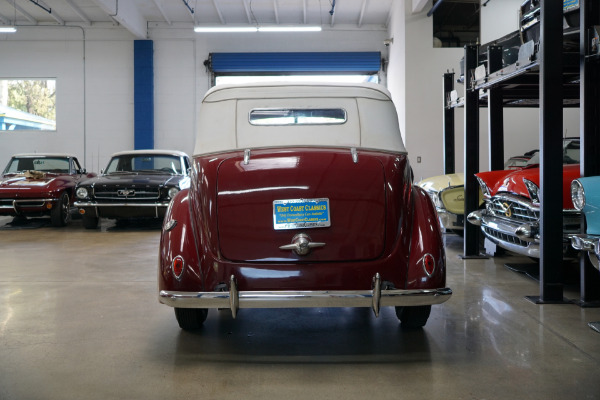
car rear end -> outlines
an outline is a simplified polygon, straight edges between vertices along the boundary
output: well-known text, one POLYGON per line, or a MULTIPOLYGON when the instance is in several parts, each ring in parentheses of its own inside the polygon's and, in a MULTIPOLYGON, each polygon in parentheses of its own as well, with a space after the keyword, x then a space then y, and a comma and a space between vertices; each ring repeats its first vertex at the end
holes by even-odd
MULTIPOLYGON (((167 211, 162 232, 159 268, 159 301, 175 308, 179 324, 185 329, 195 326, 205 313, 186 313, 184 309, 230 308, 234 316, 240 308, 328 307, 370 307, 378 314, 381 306, 396 306, 399 318, 403 307, 424 307, 416 326, 425 325, 431 305, 442 303, 450 297, 452 291, 445 287, 445 255, 435 208, 425 191, 413 185, 411 168, 399 134, 393 105, 386 95, 364 91, 358 96, 345 88, 333 87, 326 91, 300 87, 292 93, 254 87, 230 97, 216 92, 218 100, 202 107, 215 116, 225 108, 235 111, 235 117, 217 125, 211 118, 202 131, 212 135, 198 142, 193 164, 191 187, 176 196, 167 211), (272 125, 251 122, 255 110, 261 111, 258 117, 272 119, 283 114, 290 124, 272 125), (326 116, 326 123, 297 124, 310 113, 309 122, 326 116), (231 150, 216 151, 215 137, 223 141, 222 148, 235 147, 231 150), (394 134, 393 140, 383 147, 384 137, 388 131, 394 134), (236 131, 233 140, 227 136, 236 131)), ((415 322, 406 311, 405 321, 415 322)))

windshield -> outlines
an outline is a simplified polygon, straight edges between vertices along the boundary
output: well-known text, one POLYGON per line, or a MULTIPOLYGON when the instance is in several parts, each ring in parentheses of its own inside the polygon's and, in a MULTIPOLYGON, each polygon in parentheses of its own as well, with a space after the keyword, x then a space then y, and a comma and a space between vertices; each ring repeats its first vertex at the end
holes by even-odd
POLYGON ((116 156, 110 160, 104 174, 124 173, 134 172, 153 173, 184 174, 179 156, 144 154, 137 154, 135 155, 130 154, 126 155, 116 156))
MULTIPOLYGON (((570 139, 563 139, 563 164, 580 164, 580 138, 572 138, 570 139)), ((536 151, 526 165, 540 164, 539 151, 536 151)))
POLYGON ((26 171, 37 171, 49 173, 69 173, 69 167, 70 165, 68 157, 13 157, 4 171, 4 174, 11 174, 22 173, 26 171))

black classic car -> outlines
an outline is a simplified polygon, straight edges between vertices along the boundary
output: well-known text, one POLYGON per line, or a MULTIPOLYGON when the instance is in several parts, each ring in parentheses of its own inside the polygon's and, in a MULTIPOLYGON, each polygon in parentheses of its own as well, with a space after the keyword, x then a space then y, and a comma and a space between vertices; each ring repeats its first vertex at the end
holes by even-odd
POLYGON ((52 226, 59 227, 64 226, 69 222, 76 184, 81 181, 97 176, 93 173, 87 173, 85 169, 81 167, 76 157, 68 154, 37 154, 19 154, 12 156, 0 178, 0 215, 14 216, 21 219, 28 217, 49 216, 52 226))
POLYGON ((98 228, 99 218, 121 219, 136 218, 163 218, 170 201, 181 189, 188 188, 190 183, 189 173, 190 163, 188 155, 180 151, 158 150, 137 150, 120 152, 113 154, 106 168, 98 177, 84 181, 77 185, 75 206, 79 209, 85 228, 90 229, 98 228))

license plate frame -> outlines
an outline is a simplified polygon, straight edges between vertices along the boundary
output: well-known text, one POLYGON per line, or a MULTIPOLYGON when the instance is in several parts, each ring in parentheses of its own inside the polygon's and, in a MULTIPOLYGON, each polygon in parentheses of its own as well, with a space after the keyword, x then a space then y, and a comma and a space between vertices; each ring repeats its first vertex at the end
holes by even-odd
POLYGON ((275 230, 305 229, 331 227, 330 208, 329 198, 315 198, 313 199, 286 199, 273 201, 273 225, 275 230))

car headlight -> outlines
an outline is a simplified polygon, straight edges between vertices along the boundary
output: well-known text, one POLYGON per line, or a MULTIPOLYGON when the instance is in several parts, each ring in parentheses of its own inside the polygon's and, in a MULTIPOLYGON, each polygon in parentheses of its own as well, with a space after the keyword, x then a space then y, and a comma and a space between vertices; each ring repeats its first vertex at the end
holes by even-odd
POLYGON ((176 187, 171 187, 173 188, 169 188, 168 192, 168 196, 170 200, 171 199, 175 197, 175 196, 179 191, 180 190, 176 187))
POLYGON ((585 192, 583 186, 578 179, 572 181, 571 186, 571 197, 574 205, 577 210, 581 211, 584 207, 586 203, 585 196, 585 192))
POLYGON ((486 183, 480 178, 476 176, 476 178, 481 188, 481 190, 484 196, 490 196, 490 193, 489 188, 488 188, 486 183))
POLYGON ((88 197, 88 191, 86 188, 82 187, 78 188, 77 188, 76 192, 76 196, 79 198, 83 199, 88 197))
POLYGON ((523 179, 523 181, 527 188, 530 197, 533 203, 540 203, 539 194, 539 187, 534 183, 529 180, 525 179, 523 179))

